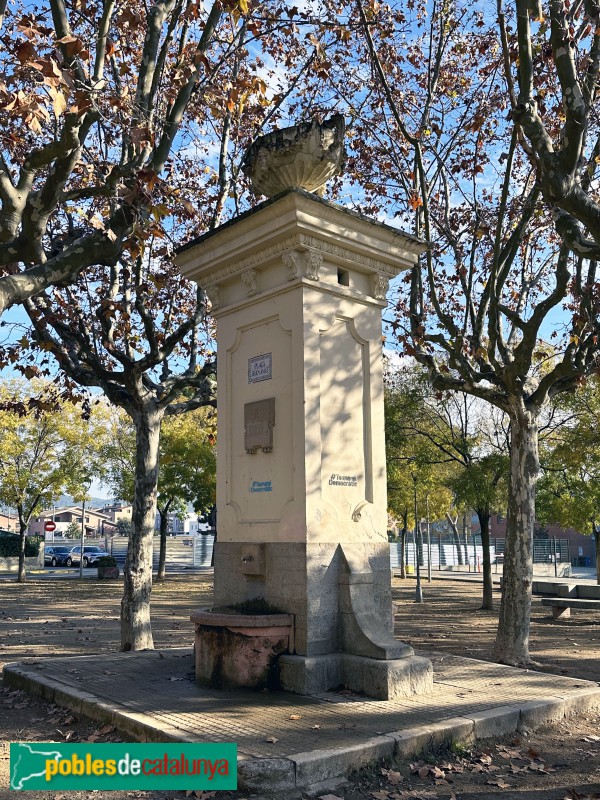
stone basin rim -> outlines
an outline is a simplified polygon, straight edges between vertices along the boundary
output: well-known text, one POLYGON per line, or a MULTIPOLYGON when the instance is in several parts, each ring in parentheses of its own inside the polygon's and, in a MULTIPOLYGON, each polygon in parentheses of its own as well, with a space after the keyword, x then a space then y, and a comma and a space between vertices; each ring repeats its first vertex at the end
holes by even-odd
POLYGON ((294 618, 292 614, 282 613, 262 613, 258 612, 246 613, 233 609, 229 610, 221 609, 203 608, 191 613, 190 620, 196 624, 210 626, 219 626, 249 628, 253 627, 260 628, 292 626, 294 618))

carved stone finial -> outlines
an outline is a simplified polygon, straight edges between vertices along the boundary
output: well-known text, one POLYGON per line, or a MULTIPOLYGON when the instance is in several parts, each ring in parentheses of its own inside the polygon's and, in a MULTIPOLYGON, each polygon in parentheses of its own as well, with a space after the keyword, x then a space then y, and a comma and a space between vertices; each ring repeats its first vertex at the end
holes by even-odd
POLYGON ((289 189, 298 188, 323 195, 326 180, 341 172, 345 156, 344 144, 345 122, 343 115, 337 114, 320 124, 316 121, 300 123, 294 126, 275 130, 256 139, 247 150, 241 168, 250 179, 255 192, 270 197, 289 189))
POLYGON ((243 282, 247 288, 247 295, 250 297, 256 295, 258 290, 257 277, 257 273, 255 269, 249 269, 241 273, 240 277, 243 282))

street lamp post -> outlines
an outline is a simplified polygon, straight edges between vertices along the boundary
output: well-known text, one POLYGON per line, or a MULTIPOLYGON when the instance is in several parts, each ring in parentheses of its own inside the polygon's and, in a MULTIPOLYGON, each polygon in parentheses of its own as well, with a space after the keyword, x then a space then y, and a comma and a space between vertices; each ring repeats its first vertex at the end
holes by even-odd
POLYGON ((85 496, 82 502, 82 533, 81 537, 80 558, 80 579, 83 579, 84 575, 83 570, 84 568, 83 563, 84 555, 85 533, 85 496))
POLYGON ((426 497, 426 520, 427 540, 428 562, 428 582, 431 583, 432 581, 431 550, 431 539, 430 528, 429 505, 429 495, 427 492, 426 497))
POLYGON ((413 472, 414 500, 415 534, 416 546, 416 588, 415 603, 423 603, 423 598, 420 573, 420 564, 419 553, 421 541, 420 535, 421 535, 419 519, 418 518, 417 491, 417 474, 413 472))

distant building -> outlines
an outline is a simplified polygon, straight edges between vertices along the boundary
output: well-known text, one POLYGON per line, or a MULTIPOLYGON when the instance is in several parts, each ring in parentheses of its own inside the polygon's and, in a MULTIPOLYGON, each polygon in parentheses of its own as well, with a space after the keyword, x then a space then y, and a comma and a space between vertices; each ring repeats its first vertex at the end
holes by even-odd
POLYGON ((132 517, 132 506, 128 504, 118 503, 112 503, 114 504, 109 504, 98 509, 98 512, 106 515, 115 523, 123 520, 130 522, 132 517))
MULTIPOLYGON (((74 523, 82 525, 82 506, 68 506, 70 507, 46 510, 31 519, 28 530, 29 535, 44 535, 44 523, 50 520, 55 522, 56 528, 52 535, 45 537, 51 539, 62 534, 74 523)), ((103 536, 107 534, 112 535, 115 531, 115 525, 110 516, 92 508, 85 508, 85 536, 103 536)))
MULTIPOLYGON (((172 513, 168 513, 167 518, 167 533, 171 535, 186 534, 191 535, 199 533, 199 524, 197 514, 188 510, 184 519, 172 513)), ((159 532, 161 516, 159 512, 157 512, 155 523, 155 529, 159 532)))
MULTIPOLYGON (((562 528, 556 524, 542 525, 536 522, 534 536, 535 540, 567 540, 571 559, 589 559, 589 566, 595 566, 595 543, 592 535, 584 535, 572 528, 562 528)), ((506 535, 506 517, 499 514, 492 514, 490 521, 490 535, 491 539, 497 538, 504 539, 506 535)), ((473 533, 479 533, 479 525, 474 518, 473 533)))
POLYGON ((0 530, 14 533, 19 531, 19 522, 17 512, 11 513, 0 513, 0 530))
MULTIPOLYGON (((132 506, 127 504, 115 503, 98 508, 85 508, 85 514, 86 536, 114 536, 117 532, 116 524, 122 520, 131 522, 132 514, 132 506)), ((53 520, 56 525, 55 533, 46 535, 47 540, 62 536, 73 522, 81 526, 81 505, 44 510, 31 519, 28 530, 29 535, 44 535, 44 523, 49 520, 53 520)), ((184 520, 173 514, 168 514, 168 520, 167 531, 169 535, 187 534, 192 535, 198 534, 200 530, 204 530, 207 526, 199 523, 197 514, 188 508, 184 520)), ((18 531, 18 520, 15 515, 0 514, 0 530, 18 531)), ((155 525, 157 533, 160 528, 160 515, 157 511, 155 525)))

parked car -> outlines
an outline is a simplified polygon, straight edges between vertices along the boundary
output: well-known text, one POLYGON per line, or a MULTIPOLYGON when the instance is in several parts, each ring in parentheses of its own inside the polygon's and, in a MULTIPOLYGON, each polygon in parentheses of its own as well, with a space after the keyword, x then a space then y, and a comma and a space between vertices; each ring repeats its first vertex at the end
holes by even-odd
POLYGON ((71 550, 71 548, 67 546, 46 546, 44 550, 44 562, 45 566, 49 565, 53 567, 60 565, 64 565, 71 550))
MULTIPOLYGON (((84 546, 83 563, 83 567, 93 566, 97 566, 99 558, 107 555, 106 551, 97 546, 84 546)), ((81 556, 81 546, 74 546, 69 552, 65 562, 68 567, 80 564, 81 556)))

